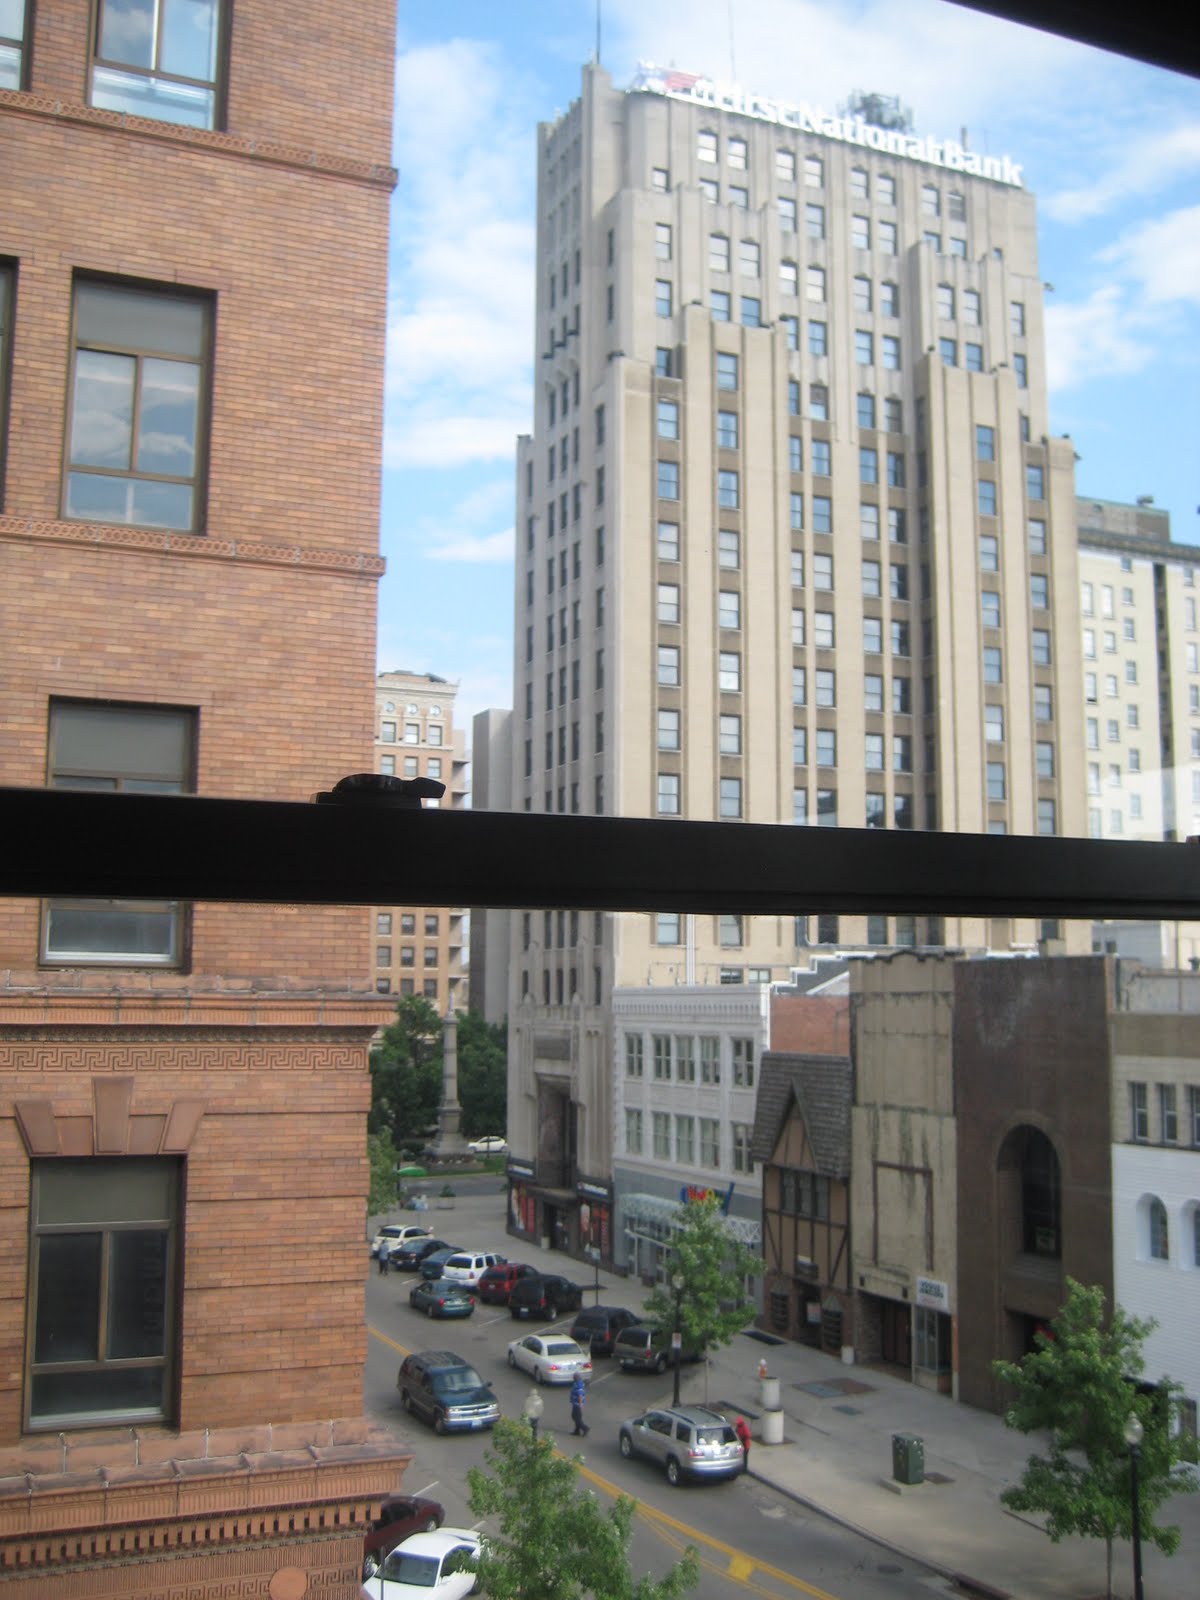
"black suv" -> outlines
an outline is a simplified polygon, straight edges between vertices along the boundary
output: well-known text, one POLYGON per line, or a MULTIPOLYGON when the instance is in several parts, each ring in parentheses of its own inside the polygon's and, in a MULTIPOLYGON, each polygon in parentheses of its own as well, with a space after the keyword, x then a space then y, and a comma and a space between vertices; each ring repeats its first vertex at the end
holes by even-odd
POLYGON ((616 1337, 626 1327, 636 1325, 639 1321, 637 1314, 625 1308, 604 1306, 596 1306, 579 1310, 569 1331, 570 1336, 586 1348, 590 1347, 592 1357, 612 1354, 616 1337))
POLYGON ((491 1427, 501 1414, 494 1394, 474 1368, 453 1352, 441 1350, 414 1353, 406 1357, 398 1372, 397 1386, 403 1408, 431 1423, 438 1434, 456 1431, 473 1431, 491 1427))
POLYGON ((553 1322, 561 1310, 575 1310, 582 1305, 582 1291, 578 1285, 561 1276, 539 1274, 519 1279, 513 1286, 508 1301, 512 1317, 518 1319, 538 1314, 553 1322))

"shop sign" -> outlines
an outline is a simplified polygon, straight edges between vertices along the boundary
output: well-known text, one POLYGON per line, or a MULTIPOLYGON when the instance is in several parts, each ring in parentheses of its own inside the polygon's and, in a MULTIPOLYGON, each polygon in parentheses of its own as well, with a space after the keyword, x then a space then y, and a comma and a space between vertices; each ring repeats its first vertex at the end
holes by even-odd
POLYGON ((950 1311, 949 1287, 945 1282, 917 1276, 915 1288, 915 1305, 946 1313, 950 1311))

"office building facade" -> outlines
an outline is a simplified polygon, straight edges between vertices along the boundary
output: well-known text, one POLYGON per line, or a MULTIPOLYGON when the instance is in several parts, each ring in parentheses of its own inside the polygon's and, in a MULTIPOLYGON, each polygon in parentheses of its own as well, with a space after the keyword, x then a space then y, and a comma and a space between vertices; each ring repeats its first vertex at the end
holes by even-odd
MULTIPOLYGON (((457 686, 435 675, 396 670, 378 674, 375 691, 375 771, 404 779, 425 778, 444 784, 445 794, 424 799, 422 803, 460 810, 466 804, 467 766, 464 735, 453 727, 453 712, 457 686)), ((386 907, 373 910, 373 969, 375 990, 381 994, 424 996, 443 1014, 450 1007, 461 1009, 467 1004, 465 951, 468 937, 466 912, 442 907, 386 907)))
MULTIPOLYGON (((684 74, 646 74, 626 93, 591 65, 577 103, 540 133, 535 428, 518 446, 512 807, 516 809, 807 825, 1061 834, 1084 833, 1073 447, 1049 434, 1035 204, 1010 161, 989 162, 916 139, 896 105, 872 97, 832 124, 770 103, 723 98, 684 74)), ((509 998, 514 1037, 510 1143, 535 1159, 540 1085, 568 1041, 576 1163, 586 1173, 611 1165, 610 1128, 587 1087, 611 1062, 609 993, 623 983, 735 983, 785 980, 808 946, 1028 946, 1058 930, 1018 919, 653 917, 604 919, 578 947, 529 940, 514 922, 509 998)))

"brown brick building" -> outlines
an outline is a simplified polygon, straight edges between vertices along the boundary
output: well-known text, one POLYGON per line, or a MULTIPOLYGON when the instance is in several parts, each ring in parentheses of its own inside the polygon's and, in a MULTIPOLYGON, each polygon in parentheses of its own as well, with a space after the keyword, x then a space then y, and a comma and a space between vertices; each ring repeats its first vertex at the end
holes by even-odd
MULTIPOLYGON (((16 5, 19 32, 0 41, 0 670, 5 687, 0 783, 301 800, 372 763, 379 470, 394 23, 393 0, 364 0, 336 16, 308 0, 200 0, 182 13, 160 0, 132 9, 94 0, 16 5)), ((362 1420, 364 1132, 368 1041, 390 1008, 372 995, 370 933, 361 911, 64 899, 0 903, 0 1575, 30 1595, 355 1595, 365 1524, 406 1458, 362 1420)))

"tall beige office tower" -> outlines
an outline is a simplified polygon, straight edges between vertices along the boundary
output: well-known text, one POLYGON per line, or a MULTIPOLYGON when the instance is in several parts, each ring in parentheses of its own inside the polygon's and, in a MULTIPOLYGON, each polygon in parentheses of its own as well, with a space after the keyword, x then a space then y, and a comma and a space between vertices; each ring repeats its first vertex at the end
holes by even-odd
MULTIPOLYGON (((644 70, 628 92, 590 65, 571 110, 540 129, 535 433, 519 442, 512 807, 523 810, 791 824, 1081 835, 1086 832, 1073 445, 1050 437, 1035 206, 1015 162, 916 134, 898 102, 867 95, 840 112, 746 95, 682 73, 644 70)), ((1032 923, 909 917, 583 917, 536 914, 512 922, 510 1139, 515 1159, 513 1214, 579 1242, 578 1216, 611 1172, 613 1044, 606 1005, 613 986, 784 980, 812 946, 1025 946, 1067 930, 1032 923)))

